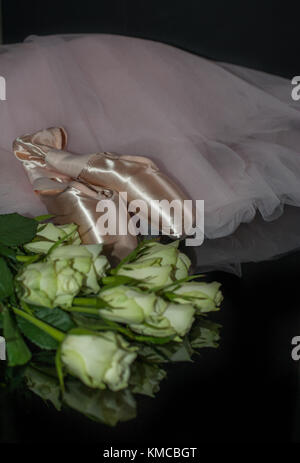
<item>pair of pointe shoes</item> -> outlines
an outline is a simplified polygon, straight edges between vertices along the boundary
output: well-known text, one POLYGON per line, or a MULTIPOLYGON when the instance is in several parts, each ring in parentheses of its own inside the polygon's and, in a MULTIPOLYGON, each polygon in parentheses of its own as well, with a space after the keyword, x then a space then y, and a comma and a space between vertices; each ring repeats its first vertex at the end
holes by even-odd
MULTIPOLYGON (((79 227, 79 232, 84 243, 104 243, 104 251, 113 257, 122 258, 137 246, 137 239, 135 235, 129 233, 121 235, 120 230, 126 228, 130 218, 127 208, 128 204, 123 205, 126 213, 120 214, 120 193, 126 193, 128 203, 143 200, 147 209, 140 208, 139 215, 142 220, 151 224, 152 230, 160 231, 174 238, 179 238, 183 236, 183 218, 165 214, 158 201, 166 200, 170 203, 175 200, 183 207, 184 200, 189 199, 175 183, 159 170, 155 164, 148 158, 137 156, 121 156, 107 152, 84 155, 75 154, 65 151, 67 143, 67 134, 63 128, 50 128, 31 135, 26 135, 18 138, 14 141, 13 148, 15 156, 22 162, 35 192, 45 204, 50 214, 55 216, 54 221, 57 225, 73 222, 77 223, 79 227), (114 202, 116 213, 116 234, 107 234, 100 224, 99 219, 103 213, 103 207, 98 207, 101 202, 109 200, 114 202)), ((189 218, 192 226, 193 217, 189 218)))

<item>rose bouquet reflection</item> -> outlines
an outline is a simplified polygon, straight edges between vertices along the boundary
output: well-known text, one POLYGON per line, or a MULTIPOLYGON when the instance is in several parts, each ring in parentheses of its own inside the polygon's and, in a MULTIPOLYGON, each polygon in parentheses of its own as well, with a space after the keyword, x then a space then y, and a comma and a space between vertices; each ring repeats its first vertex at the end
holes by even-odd
POLYGON ((181 347, 174 343, 158 347, 144 346, 141 350, 139 359, 134 362, 131 369, 131 375, 128 387, 119 391, 103 390, 91 388, 71 377, 66 380, 64 396, 62 396, 58 380, 56 376, 54 365, 48 364, 53 358, 36 358, 37 363, 32 362, 24 373, 24 378, 29 389, 45 401, 52 403, 55 408, 60 411, 64 407, 69 407, 83 414, 90 419, 104 423, 110 426, 114 426, 119 422, 131 420, 137 416, 137 403, 136 399, 138 395, 145 395, 153 398, 159 391, 161 381, 166 378, 167 374, 163 367, 167 363, 185 361, 189 361, 194 351, 204 347, 218 347, 220 325, 204 319, 197 322, 190 338, 185 340, 181 347))

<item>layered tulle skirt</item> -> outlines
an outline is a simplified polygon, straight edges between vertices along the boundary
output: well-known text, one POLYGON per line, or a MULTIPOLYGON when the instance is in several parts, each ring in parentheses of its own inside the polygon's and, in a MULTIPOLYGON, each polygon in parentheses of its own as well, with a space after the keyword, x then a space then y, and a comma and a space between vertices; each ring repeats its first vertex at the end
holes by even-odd
POLYGON ((74 152, 85 153, 108 151, 126 155, 139 155, 149 157, 193 199, 205 201, 205 234, 209 240, 229 236, 243 223, 251 223, 257 214, 264 221, 276 220, 283 212, 284 205, 300 206, 300 103, 292 100, 290 82, 282 78, 231 65, 213 62, 164 44, 134 38, 106 35, 83 35, 77 36, 30 37, 25 43, 0 47, 0 71, 6 82, 6 101, 0 101, 0 173, 1 213, 16 211, 25 214, 36 215, 45 212, 45 207, 35 195, 21 165, 12 153, 12 142, 18 136, 52 126, 64 126, 69 135, 69 149, 74 152))

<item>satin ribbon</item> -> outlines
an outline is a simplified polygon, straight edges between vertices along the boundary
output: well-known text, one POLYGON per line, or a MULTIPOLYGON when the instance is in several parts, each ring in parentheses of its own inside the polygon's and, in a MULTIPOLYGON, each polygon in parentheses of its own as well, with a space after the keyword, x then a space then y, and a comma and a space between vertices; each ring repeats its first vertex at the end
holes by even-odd
MULTIPOLYGON (((163 173, 157 167, 150 159, 139 156, 122 156, 106 152, 86 155, 75 154, 65 151, 67 143, 67 134, 63 128, 50 128, 31 135, 20 136, 14 141, 13 148, 15 156, 22 162, 35 192, 45 204, 50 214, 54 215, 53 223, 60 224, 75 222, 79 227, 79 233, 84 243, 103 243, 105 252, 114 258, 121 259, 137 246, 137 237, 131 234, 123 235, 107 235, 103 229, 99 228, 99 219, 104 212, 96 212, 98 202, 109 199, 115 203, 117 214, 117 230, 126 227, 130 217, 127 211, 123 214, 119 214, 119 194, 126 191, 128 203, 137 200, 143 200, 147 206, 147 217, 141 208, 139 215, 144 221, 152 219, 152 225, 157 231, 162 230, 163 224, 167 225, 170 237, 177 238, 183 237, 183 217, 173 217, 165 214, 164 210, 159 206, 158 201, 165 200, 171 202, 176 199, 182 206, 185 199, 189 199, 175 183, 163 173), (121 217, 125 217, 126 223, 120 223, 121 217)), ((188 219, 193 223, 193 216, 188 219)))

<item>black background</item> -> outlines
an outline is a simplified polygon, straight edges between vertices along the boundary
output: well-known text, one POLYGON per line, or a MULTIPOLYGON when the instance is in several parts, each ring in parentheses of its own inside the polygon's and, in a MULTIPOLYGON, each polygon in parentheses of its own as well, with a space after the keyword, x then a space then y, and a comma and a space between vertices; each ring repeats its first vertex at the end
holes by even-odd
POLYGON ((41 35, 59 33, 113 33, 147 38, 168 43, 199 54, 219 60, 240 64, 289 77, 299 74, 299 38, 300 10, 298 1, 266 0, 217 0, 211 1, 203 0, 62 0, 2 0, 4 43, 21 42, 29 35, 34 34, 41 35))
MULTIPOLYGON (((142 398, 139 402, 139 414, 136 420, 110 428, 92 422, 72 411, 57 412, 36 397, 26 401, 19 396, 1 395, 0 442, 90 442, 105 446, 117 444, 141 446, 149 444, 196 446, 206 442, 300 442, 300 389, 298 381, 298 365, 291 358, 291 338, 300 334, 300 308, 299 298, 300 252, 294 254, 271 262, 244 265, 242 279, 223 273, 212 275, 223 283, 225 301, 221 311, 212 317, 223 325, 221 347, 217 350, 204 350, 194 364, 177 364, 168 368, 168 378, 162 383, 161 390, 156 399, 142 398)), ((8 43, 21 41, 30 34, 93 32, 116 33, 160 40, 211 58, 232 62, 290 77, 299 74, 299 42, 298 33, 300 21, 295 2, 257 1, 164 1, 113 0, 107 1, 3 0, 4 42, 8 43)))

